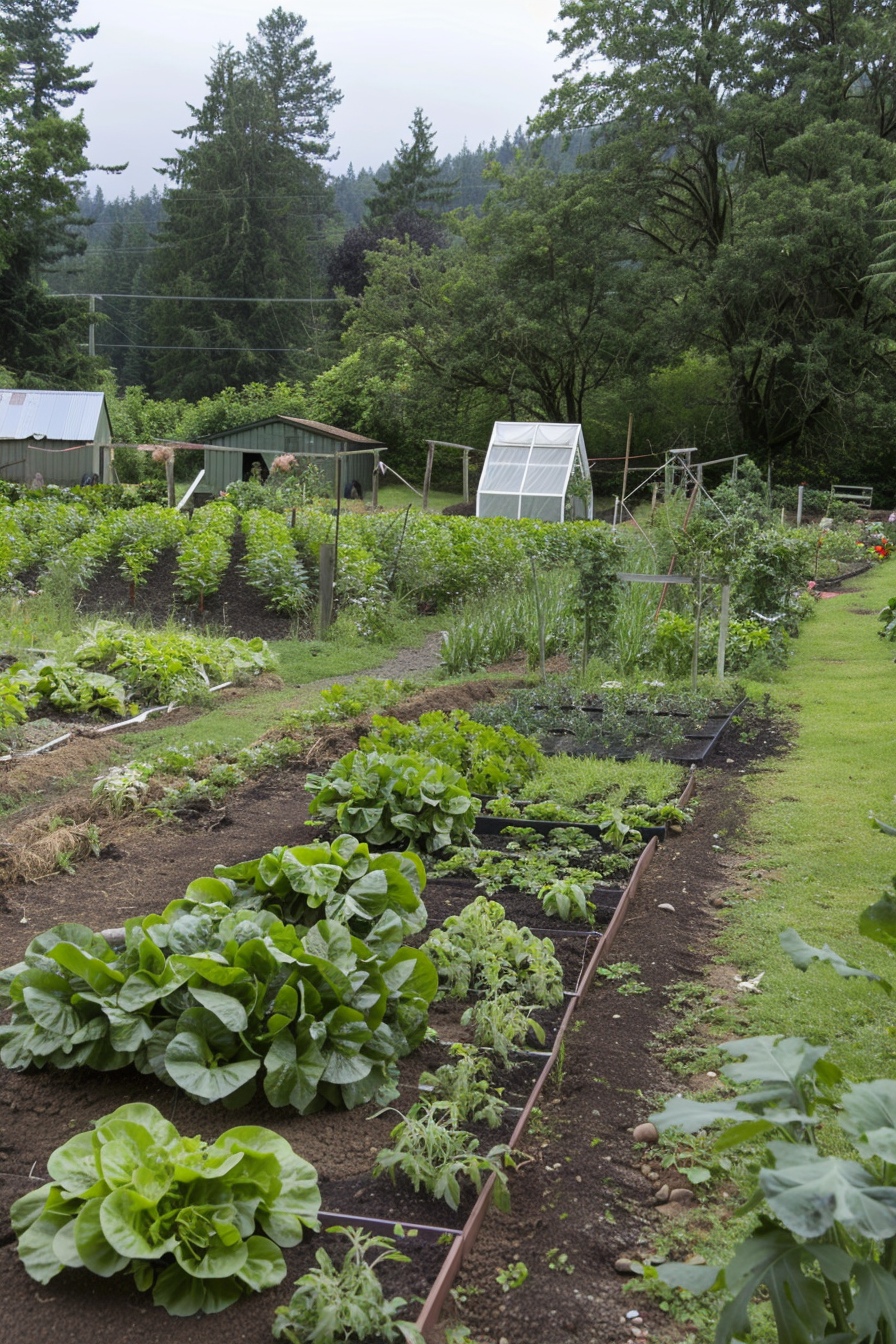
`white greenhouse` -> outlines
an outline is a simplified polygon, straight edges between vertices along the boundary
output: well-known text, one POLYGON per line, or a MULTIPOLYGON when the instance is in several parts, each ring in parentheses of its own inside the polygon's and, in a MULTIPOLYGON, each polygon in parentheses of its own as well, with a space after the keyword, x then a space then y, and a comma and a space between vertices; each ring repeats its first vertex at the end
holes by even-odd
POLYGON ((477 491, 476 512, 478 517, 534 518, 549 521, 591 519, 593 515, 593 494, 581 424, 551 424, 528 422, 495 422, 477 491))

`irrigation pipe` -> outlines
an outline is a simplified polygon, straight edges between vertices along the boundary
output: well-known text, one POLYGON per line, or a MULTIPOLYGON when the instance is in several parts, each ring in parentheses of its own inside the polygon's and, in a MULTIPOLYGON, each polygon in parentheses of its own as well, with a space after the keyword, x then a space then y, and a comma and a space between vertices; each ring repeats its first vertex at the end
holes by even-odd
MULTIPOLYGON (((178 702, 172 702, 166 705, 148 708, 136 716, 91 730, 87 735, 94 736, 111 732, 143 723, 151 716, 163 712, 172 713, 178 706, 178 702)), ((26 752, 6 754, 0 757, 0 762, 17 761, 29 758, 50 750, 61 745, 75 736, 74 730, 70 730, 64 734, 26 752)), ((216 692, 232 686, 232 680, 208 688, 210 692, 216 692)))

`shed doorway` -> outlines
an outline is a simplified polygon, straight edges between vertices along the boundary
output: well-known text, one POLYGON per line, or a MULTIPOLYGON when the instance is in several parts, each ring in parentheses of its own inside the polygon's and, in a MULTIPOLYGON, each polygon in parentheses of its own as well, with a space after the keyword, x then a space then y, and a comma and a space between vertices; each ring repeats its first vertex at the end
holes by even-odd
POLYGON ((242 457, 242 481, 246 482, 254 477, 263 482, 267 480, 269 472, 266 462, 260 453, 243 452, 242 457))

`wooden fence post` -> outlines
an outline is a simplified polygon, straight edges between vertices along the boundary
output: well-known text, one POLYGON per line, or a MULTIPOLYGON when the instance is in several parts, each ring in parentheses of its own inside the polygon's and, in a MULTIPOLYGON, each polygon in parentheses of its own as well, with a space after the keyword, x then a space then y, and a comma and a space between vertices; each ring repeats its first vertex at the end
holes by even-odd
POLYGON ((427 441, 427 456, 423 486, 422 503, 421 507, 424 512, 427 510, 433 463, 435 444, 433 441, 427 441))
POLYGON ((692 689, 696 691, 697 685, 699 658, 699 644, 702 608, 702 572, 699 567, 695 580, 696 592, 695 627, 694 646, 692 659, 691 678, 692 689))
POLYGON ((543 682, 546 682, 545 653, 545 617, 539 591, 535 556, 530 557, 538 623, 540 669, 543 682))
POLYGON ((319 562, 320 618, 320 638, 325 637, 332 623, 333 613, 334 584, 336 548, 334 543, 322 543, 320 547, 319 562))
POLYGON ((469 450, 464 448, 463 455, 463 504, 469 504, 469 450))
POLYGON ((379 452, 374 450, 373 457, 373 469, 371 499, 371 505, 374 510, 378 507, 379 474, 379 452))
POLYGON ((169 508, 174 508, 176 503, 174 473, 174 457, 172 452, 171 458, 166 459, 165 464, 167 491, 167 500, 169 508))
POLYGON ((717 665, 717 677, 720 681, 724 679, 726 648, 729 625, 730 593, 731 589, 729 581, 722 584, 717 665))

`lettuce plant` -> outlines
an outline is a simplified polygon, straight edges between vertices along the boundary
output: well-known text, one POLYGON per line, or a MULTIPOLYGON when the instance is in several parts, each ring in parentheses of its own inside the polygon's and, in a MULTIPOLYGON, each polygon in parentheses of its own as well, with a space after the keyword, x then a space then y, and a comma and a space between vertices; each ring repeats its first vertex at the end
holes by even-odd
POLYGON ((301 1242, 305 1229, 316 1230, 320 1198, 315 1169, 295 1154, 287 1141, 272 1131, 255 1125, 226 1130, 213 1144, 185 1137, 150 1104, 128 1104, 95 1122, 93 1130, 76 1135, 51 1154, 47 1166, 52 1180, 13 1203, 11 1215, 19 1256, 29 1276, 45 1285, 66 1268, 85 1269, 104 1278, 131 1272, 138 1290, 153 1288, 153 1302, 175 1316, 219 1312, 247 1293, 277 1286, 287 1273, 281 1249, 301 1242))
POLYGON ((421 896, 426 880, 422 862, 414 852, 371 855, 368 845, 349 835, 340 836, 330 844, 322 841, 310 846, 278 847, 263 857, 228 868, 221 866, 215 867, 215 878, 233 884, 233 901, 276 911, 286 923, 310 925, 323 918, 345 924, 362 939, 378 925, 381 938, 386 925, 379 923, 387 913, 398 919, 402 938, 417 933, 425 926, 427 915, 421 896))
POLYGON ((517 789, 538 772, 544 761, 538 746, 511 728, 489 726, 476 722, 464 711, 454 710, 449 714, 439 711, 422 714, 416 723, 403 724, 393 717, 374 715, 370 735, 361 739, 359 744, 362 751, 422 752, 454 768, 464 776, 472 789, 485 794, 517 789))
POLYGON ((468 842, 472 839, 471 827, 478 808, 465 779, 454 769, 418 752, 401 755, 356 750, 337 760, 324 776, 308 774, 305 787, 314 794, 309 810, 312 818, 335 823, 340 830, 364 837, 372 845, 387 845, 404 836, 414 848, 433 852, 452 844, 468 842))
POLYGON ((214 897, 233 893, 218 879, 201 879, 163 913, 127 922, 125 950, 117 952, 100 936, 77 924, 63 924, 31 941, 23 962, 0 974, 0 1006, 12 1006, 12 1021, 0 1029, 0 1059, 9 1068, 84 1066, 106 1071, 132 1064, 199 1101, 237 1107, 253 1097, 259 1080, 270 1103, 310 1113, 327 1105, 352 1108, 393 1087, 397 1058, 415 1048, 425 1034, 428 1008, 439 986, 436 970, 424 952, 402 947, 400 919, 389 911, 373 929, 366 945, 338 923, 322 921, 307 932, 282 923, 270 912, 236 908, 214 897))

